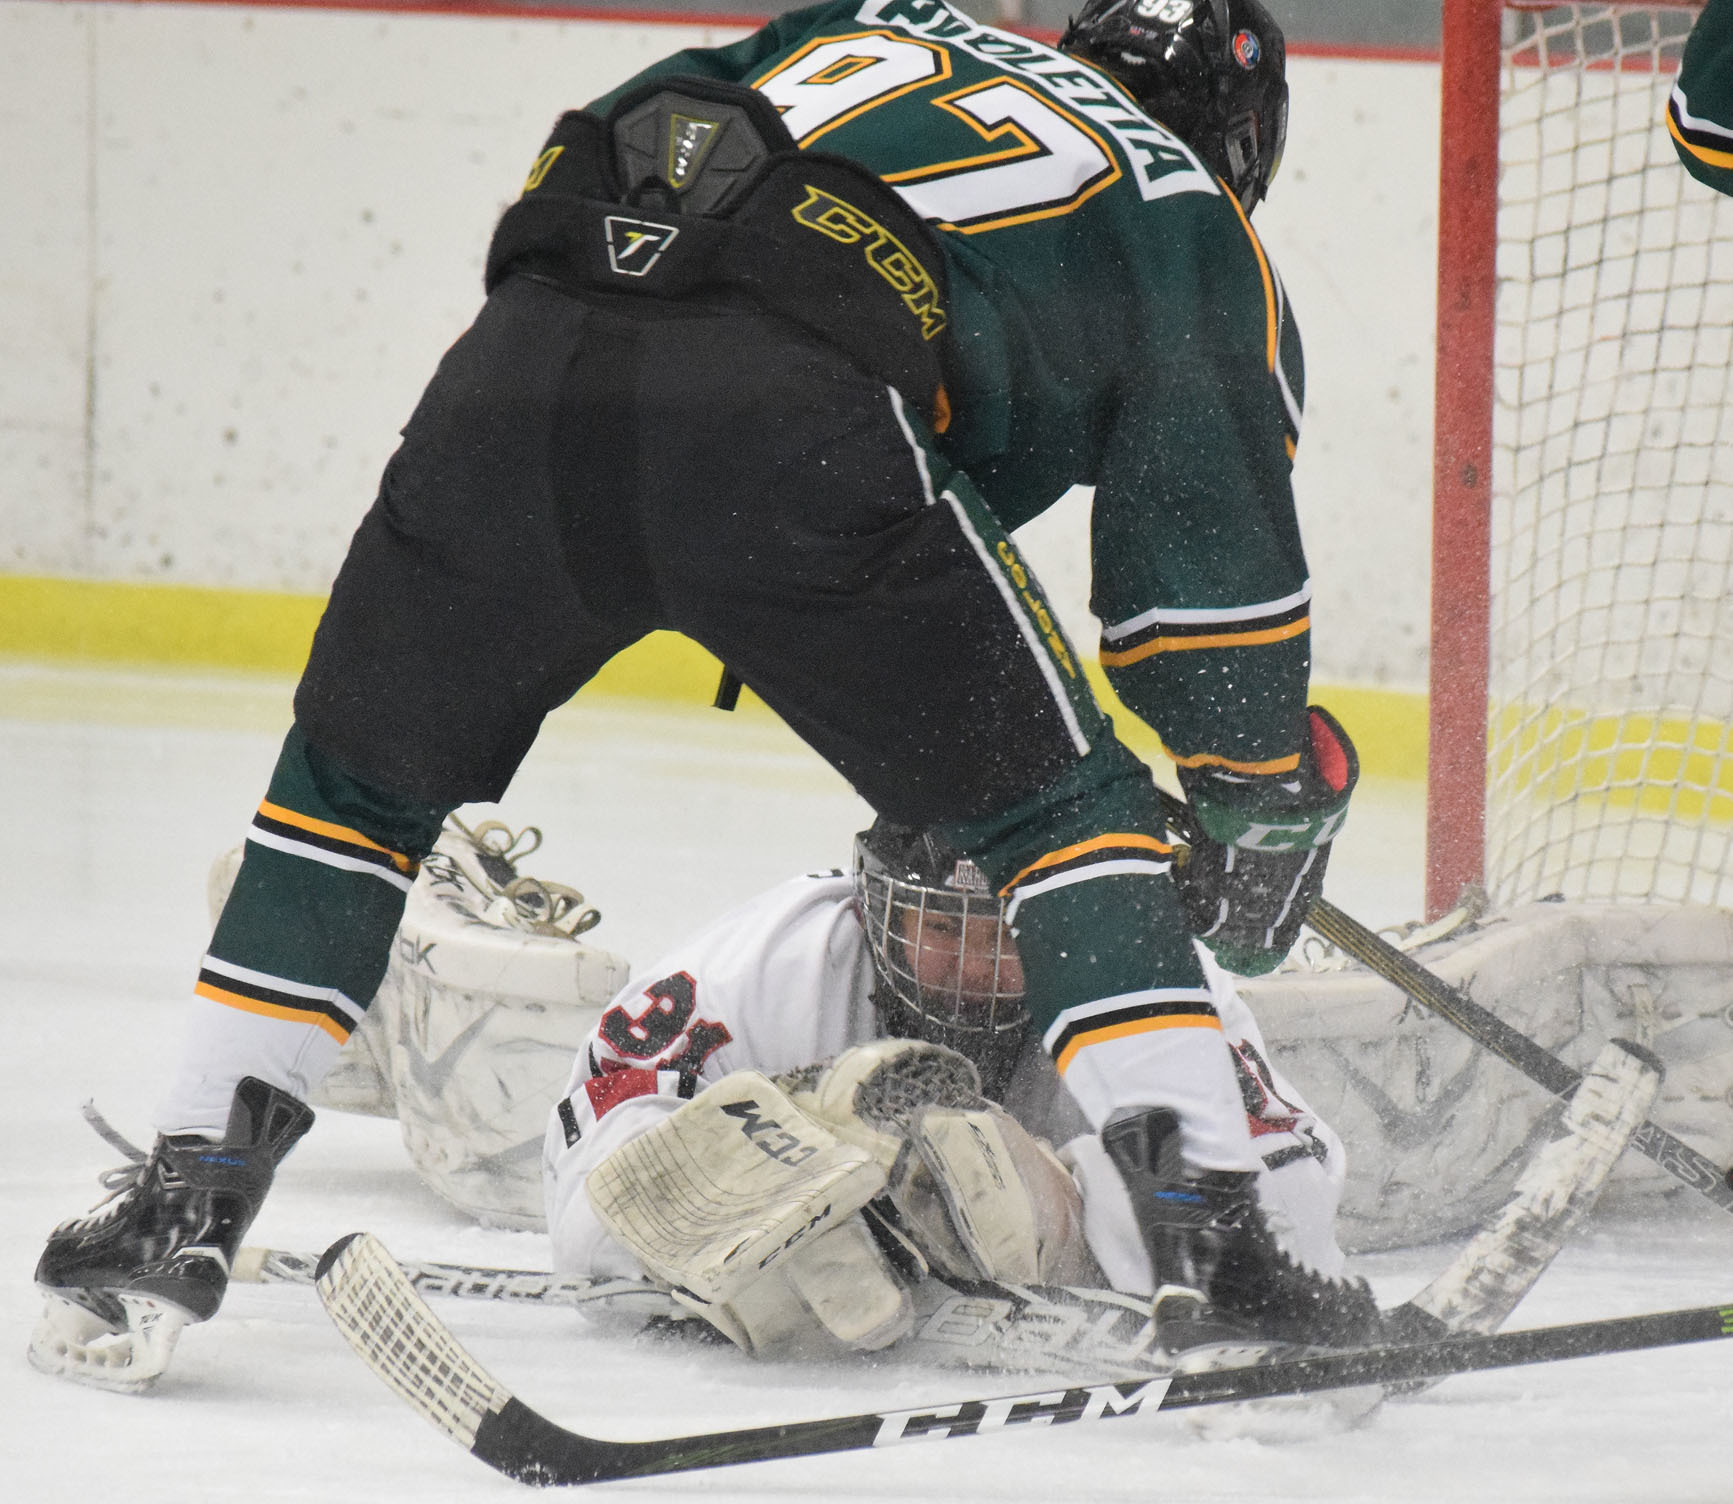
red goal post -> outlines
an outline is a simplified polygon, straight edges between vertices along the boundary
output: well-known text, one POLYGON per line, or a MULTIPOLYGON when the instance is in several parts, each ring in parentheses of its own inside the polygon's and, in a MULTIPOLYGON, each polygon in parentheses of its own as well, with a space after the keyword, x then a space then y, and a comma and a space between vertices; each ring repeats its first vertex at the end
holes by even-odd
POLYGON ((1527 0, 1444 0, 1427 865, 1428 913, 1449 909, 1468 884, 1484 884, 1497 907, 1546 896, 1733 903, 1733 207, 1679 167, 1662 116, 1697 0, 1545 5, 1527 0))

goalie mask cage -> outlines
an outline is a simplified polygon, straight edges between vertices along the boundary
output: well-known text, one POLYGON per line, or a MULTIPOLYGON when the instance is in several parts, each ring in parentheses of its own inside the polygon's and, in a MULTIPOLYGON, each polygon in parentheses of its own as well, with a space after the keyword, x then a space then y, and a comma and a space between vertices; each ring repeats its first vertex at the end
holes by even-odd
POLYGON ((1445 0, 1427 904, 1434 915, 1455 904, 1466 884, 1483 883, 1496 907, 1548 896, 1727 904, 1733 897, 1733 375, 1733 202, 1692 180, 1676 158, 1663 113, 1699 3, 1535 5, 1511 0, 1445 0))

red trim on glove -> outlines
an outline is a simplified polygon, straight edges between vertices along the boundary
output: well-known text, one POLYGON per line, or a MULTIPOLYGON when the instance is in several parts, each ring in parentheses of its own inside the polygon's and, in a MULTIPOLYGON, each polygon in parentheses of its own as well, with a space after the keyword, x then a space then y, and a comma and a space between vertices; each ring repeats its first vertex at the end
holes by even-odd
POLYGON ((1348 754, 1332 725, 1314 710, 1308 713, 1314 766, 1329 788, 1339 793, 1347 786, 1350 770, 1348 754))

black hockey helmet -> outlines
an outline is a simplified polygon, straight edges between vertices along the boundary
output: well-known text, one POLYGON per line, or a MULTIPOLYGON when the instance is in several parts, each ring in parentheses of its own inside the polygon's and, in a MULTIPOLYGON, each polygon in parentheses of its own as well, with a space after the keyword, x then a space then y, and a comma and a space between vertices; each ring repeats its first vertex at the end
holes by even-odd
POLYGON ((1260 0, 1089 0, 1061 37, 1060 48, 1107 71, 1123 84, 1148 114, 1178 135, 1232 190, 1248 213, 1264 196, 1280 164, 1285 141, 1288 103, 1283 32, 1260 0))
POLYGON ((980 1072, 985 1093, 996 1100, 1002 1096, 1020 1052, 1029 1015, 1024 1005, 1022 964, 1005 918, 1005 904, 972 861, 930 834, 881 820, 855 838, 853 878, 855 893, 876 975, 873 999, 885 1036, 920 1039, 948 1047, 967 1057, 980 1072))

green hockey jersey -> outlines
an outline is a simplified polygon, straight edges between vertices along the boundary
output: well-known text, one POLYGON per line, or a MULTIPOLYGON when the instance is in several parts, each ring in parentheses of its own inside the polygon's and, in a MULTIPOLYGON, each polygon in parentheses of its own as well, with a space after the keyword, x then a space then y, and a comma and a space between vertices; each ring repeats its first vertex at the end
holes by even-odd
POLYGON ((1723 193, 1733 194, 1733 0, 1708 0, 1688 40, 1667 109, 1666 123, 1681 161, 1695 177, 1723 193))
POLYGON ((1309 666, 1309 585, 1289 480, 1303 398, 1300 347, 1279 278, 1236 201, 1173 134, 1141 112, 1109 76, 1050 47, 976 23, 937 0, 839 0, 785 15, 734 46, 677 52, 591 107, 599 112, 645 80, 686 73, 750 84, 772 99, 800 147, 843 155, 873 170, 940 232, 948 263, 952 347, 946 361, 952 418, 936 440, 1009 529, 1042 512, 1074 484, 1094 485, 1092 608, 1103 624, 1101 659, 1117 692, 1183 763, 1275 772, 1294 768, 1303 728, 1309 666))

